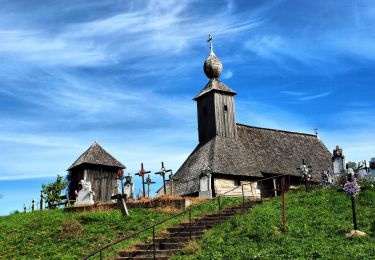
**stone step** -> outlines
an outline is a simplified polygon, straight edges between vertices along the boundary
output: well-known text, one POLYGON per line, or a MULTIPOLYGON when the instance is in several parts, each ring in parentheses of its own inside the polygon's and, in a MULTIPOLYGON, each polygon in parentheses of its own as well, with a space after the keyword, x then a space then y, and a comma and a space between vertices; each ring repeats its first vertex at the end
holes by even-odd
MULTIPOLYGON (((119 252, 119 255, 122 257, 141 257, 139 256, 146 257, 153 257, 153 250, 140 250, 134 249, 132 250, 123 250, 119 252)), ((159 257, 167 257, 172 255, 175 254, 181 250, 179 249, 170 249, 168 250, 155 250, 155 255, 159 257)))
MULTIPOLYGON (((182 232, 169 233, 170 238, 177 237, 190 237, 190 232, 186 231, 182 232)), ((201 237, 204 233, 204 231, 194 231, 196 232, 191 232, 191 236, 197 237, 201 237)))
POLYGON ((235 215, 244 213, 252 207, 261 202, 246 202, 244 205, 240 205, 225 209, 219 213, 218 211, 193 220, 191 224, 185 222, 176 227, 167 228, 168 233, 166 237, 160 237, 155 239, 155 259, 153 253, 154 253, 152 240, 146 243, 137 245, 135 249, 129 250, 123 250, 119 252, 119 256, 115 259, 138 259, 149 260, 153 259, 164 260, 177 253, 185 246, 189 243, 190 239, 198 239, 209 229, 222 223, 222 222, 235 215))
POLYGON ((187 227, 175 227, 167 228, 167 231, 170 233, 186 232, 190 232, 191 229, 191 232, 204 231, 210 228, 207 226, 191 226, 190 229, 187 225, 187 227))
MULTIPOLYGON (((177 243, 181 242, 188 243, 190 241, 190 237, 189 236, 185 237, 181 237, 175 236, 177 237, 158 238, 155 239, 155 242, 158 243, 177 243)), ((200 238, 200 236, 192 236, 192 240, 200 238)))
MULTIPOLYGON (((186 240, 185 242, 174 243, 160 242, 156 242, 155 240, 155 249, 158 250, 164 250, 175 249, 179 249, 183 248, 186 244, 186 240)), ((151 243, 149 244, 142 244, 136 245, 136 247, 142 250, 153 250, 153 244, 151 243)))
POLYGON ((188 226, 195 227, 206 227, 210 228, 219 224, 221 224, 222 221, 202 221, 198 222, 192 222, 190 226, 189 223, 185 223, 179 225, 181 226, 178 227, 183 227, 188 229, 190 227, 188 226))
POLYGON ((114 259, 119 260, 155 260, 153 259, 158 260, 167 260, 171 257, 169 256, 163 256, 155 257, 155 258, 152 256, 144 256, 128 257, 123 257, 119 256, 114 259))

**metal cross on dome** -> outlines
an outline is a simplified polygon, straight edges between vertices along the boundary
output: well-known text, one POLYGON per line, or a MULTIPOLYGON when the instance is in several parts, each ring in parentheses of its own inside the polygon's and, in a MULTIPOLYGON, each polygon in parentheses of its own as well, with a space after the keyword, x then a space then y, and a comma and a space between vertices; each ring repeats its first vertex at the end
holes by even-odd
POLYGON ((210 34, 209 35, 207 42, 209 42, 210 54, 211 55, 213 55, 214 54, 213 49, 213 36, 214 35, 210 34))

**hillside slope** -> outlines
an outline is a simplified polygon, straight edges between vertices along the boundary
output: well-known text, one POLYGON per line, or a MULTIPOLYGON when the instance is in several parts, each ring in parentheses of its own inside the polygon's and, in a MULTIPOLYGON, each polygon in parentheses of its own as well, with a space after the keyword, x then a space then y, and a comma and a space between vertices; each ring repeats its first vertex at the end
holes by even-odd
POLYGON ((177 256, 173 259, 318 259, 375 259, 375 190, 366 190, 361 192, 357 199, 357 214, 359 229, 367 233, 367 237, 359 239, 348 239, 344 235, 353 229, 350 198, 343 193, 335 190, 318 189, 310 193, 296 193, 290 192, 287 196, 287 214, 288 232, 284 235, 279 232, 281 221, 281 198, 267 202, 252 209, 246 214, 237 216, 210 231, 199 241, 186 250, 184 255, 177 256))

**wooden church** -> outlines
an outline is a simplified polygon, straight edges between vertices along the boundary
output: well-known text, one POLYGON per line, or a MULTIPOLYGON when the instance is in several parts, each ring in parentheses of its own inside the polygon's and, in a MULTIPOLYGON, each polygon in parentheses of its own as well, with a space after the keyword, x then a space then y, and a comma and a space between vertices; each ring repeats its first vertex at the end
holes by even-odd
POLYGON ((97 201, 111 201, 111 197, 113 194, 117 194, 117 174, 120 169, 125 169, 125 166, 106 151, 95 141, 68 169, 69 182, 68 191, 69 198, 76 198, 75 191, 79 189, 79 184, 81 180, 91 183, 91 189, 96 193, 94 200, 97 201))
MULTIPOLYGON (((332 155, 326 147, 320 140, 317 135, 257 127, 236 123, 235 104, 234 98, 237 93, 218 79, 222 71, 222 64, 212 51, 212 37, 210 44, 211 53, 204 63, 204 72, 209 79, 206 85, 194 99, 197 104, 199 143, 173 177, 173 194, 184 196, 198 196, 202 191, 206 191, 205 197, 211 197, 228 191, 244 184, 245 192, 247 196, 260 196, 261 191, 266 197, 276 185, 272 178, 259 185, 258 180, 268 176, 287 175, 288 184, 300 184, 301 175, 297 169, 303 161, 312 166, 312 181, 319 182, 321 178, 321 172, 326 169, 333 170, 331 161, 332 155), (203 172, 209 172, 209 177, 207 186, 202 190, 202 176, 203 172)), ((237 189, 226 195, 240 195, 242 189, 237 189)), ((172 185, 167 185, 168 190, 172 185)))

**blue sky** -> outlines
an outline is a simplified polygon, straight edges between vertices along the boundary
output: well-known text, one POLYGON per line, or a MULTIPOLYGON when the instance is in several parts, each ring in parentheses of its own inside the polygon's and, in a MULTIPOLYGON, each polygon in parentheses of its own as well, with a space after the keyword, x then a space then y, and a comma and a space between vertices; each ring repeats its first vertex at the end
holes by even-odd
MULTIPOLYGON (((52 180, 58 174, 65 174, 68 167, 96 140, 108 151, 127 166, 126 172, 135 173, 143 161, 147 170, 158 171, 162 160, 175 171, 198 143, 197 132, 196 105, 192 99, 204 86, 208 80, 202 70, 203 63, 209 52, 206 40, 209 33, 213 33, 215 54, 223 61, 222 81, 237 92, 236 101, 237 122, 251 125, 312 133, 314 128, 318 128, 320 137, 330 151, 337 144, 342 146, 347 159, 357 161, 375 156, 375 89, 375 1, 336 0, 332 1, 156 1, 108 1, 0 1, 0 144, 1 149, 0 168, 0 214, 6 214, 15 209, 20 209, 34 197, 38 197, 41 184, 52 180)), ((152 175, 160 185, 160 177, 152 175)))

